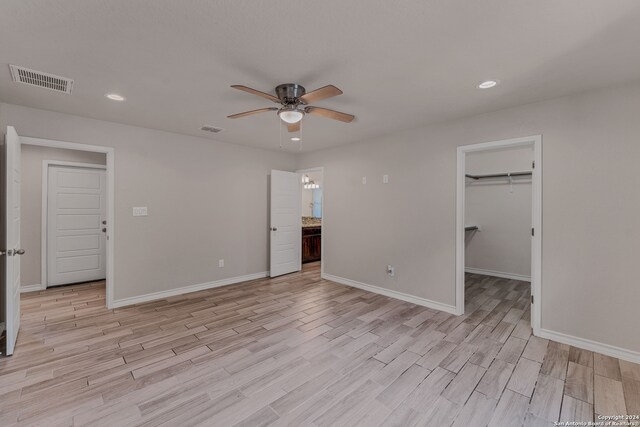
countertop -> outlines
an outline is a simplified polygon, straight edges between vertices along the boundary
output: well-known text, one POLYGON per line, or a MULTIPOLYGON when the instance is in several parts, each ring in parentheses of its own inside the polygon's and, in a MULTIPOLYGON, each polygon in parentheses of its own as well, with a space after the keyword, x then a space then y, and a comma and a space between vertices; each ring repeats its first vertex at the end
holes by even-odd
POLYGON ((318 227, 322 225, 322 221, 320 218, 306 217, 302 217, 302 226, 303 228, 314 227, 318 227))

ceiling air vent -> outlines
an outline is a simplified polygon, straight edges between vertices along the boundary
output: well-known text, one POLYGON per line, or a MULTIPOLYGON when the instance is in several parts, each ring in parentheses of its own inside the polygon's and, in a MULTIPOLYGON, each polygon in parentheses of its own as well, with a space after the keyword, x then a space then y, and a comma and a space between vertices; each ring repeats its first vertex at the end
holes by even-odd
POLYGON ((207 132, 218 133, 223 131, 223 129, 208 125, 205 125, 200 129, 207 132))
POLYGON ((13 65, 10 65, 10 68, 13 80, 16 82, 44 88, 68 94, 71 94, 73 85, 73 80, 71 79, 22 67, 13 65))

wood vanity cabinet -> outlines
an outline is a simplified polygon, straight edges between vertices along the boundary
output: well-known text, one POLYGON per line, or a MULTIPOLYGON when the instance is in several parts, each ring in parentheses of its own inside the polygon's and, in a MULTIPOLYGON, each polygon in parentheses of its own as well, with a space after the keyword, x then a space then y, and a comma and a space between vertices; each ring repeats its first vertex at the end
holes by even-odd
POLYGON ((313 262, 321 259, 321 226, 315 226, 311 227, 302 227, 302 263, 313 262))

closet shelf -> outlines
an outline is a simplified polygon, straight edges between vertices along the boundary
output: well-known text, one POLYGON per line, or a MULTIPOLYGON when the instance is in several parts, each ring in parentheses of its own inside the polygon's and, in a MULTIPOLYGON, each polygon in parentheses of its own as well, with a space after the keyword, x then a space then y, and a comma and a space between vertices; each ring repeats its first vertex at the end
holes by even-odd
POLYGON ((522 171, 520 172, 513 172, 493 174, 477 175, 469 174, 465 174, 466 177, 476 180, 484 179, 497 178, 508 177, 531 176, 533 171, 522 171))

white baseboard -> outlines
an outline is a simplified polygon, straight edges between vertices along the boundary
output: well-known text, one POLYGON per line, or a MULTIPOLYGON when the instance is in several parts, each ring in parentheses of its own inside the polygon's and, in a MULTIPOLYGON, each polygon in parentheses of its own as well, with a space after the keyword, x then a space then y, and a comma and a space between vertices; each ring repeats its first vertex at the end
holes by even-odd
POLYGON ((531 282, 531 277, 517 274, 501 272, 496 271, 465 267, 465 273, 470 273, 490 276, 495 277, 510 279, 522 281, 531 282))
POLYGON ((20 293, 24 293, 31 292, 40 291, 46 289, 45 287, 40 284, 35 284, 31 285, 24 285, 20 287, 20 293))
POLYGON ((364 290, 408 302, 418 305, 453 314, 458 314, 455 306, 442 303, 396 291, 344 278, 328 274, 323 273, 322 278, 330 281, 364 290))
POLYGON ((541 337, 583 349, 592 351, 634 363, 640 363, 640 352, 630 350, 594 341, 544 329, 541 329, 539 335, 541 337))
POLYGON ((204 283, 162 291, 116 300, 114 300, 111 308, 117 308, 166 298, 198 291, 220 287, 239 283, 257 279, 264 278, 269 276, 269 272, 267 271, 241 276, 240 276, 204 283))

